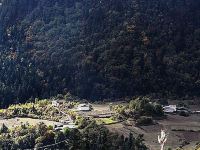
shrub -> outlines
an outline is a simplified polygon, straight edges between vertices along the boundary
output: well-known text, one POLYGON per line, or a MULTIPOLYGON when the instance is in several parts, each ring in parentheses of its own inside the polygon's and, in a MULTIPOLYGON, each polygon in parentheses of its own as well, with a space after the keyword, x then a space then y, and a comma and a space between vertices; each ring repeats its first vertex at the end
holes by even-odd
POLYGON ((36 103, 36 105, 37 103, 39 107, 44 107, 48 105, 49 103, 50 105, 50 101, 49 101, 45 99, 46 100, 41 100, 36 103))
POLYGON ((136 120, 136 125, 148 125, 153 124, 153 122, 152 117, 141 116, 140 118, 136 120))
POLYGON ((149 115, 150 116, 155 114, 155 110, 153 105, 149 103, 147 103, 146 105, 145 103, 143 110, 145 114, 145 115, 149 115))
POLYGON ((81 117, 80 116, 76 118, 76 120, 75 124, 78 125, 78 128, 82 129, 86 127, 88 125, 88 121, 85 119, 87 118, 81 117))
POLYGON ((129 108, 132 112, 135 111, 135 113, 139 114, 139 116, 143 116, 145 115, 149 116, 158 117, 164 116, 164 114, 163 109, 161 105, 156 103, 152 103, 149 98, 145 97, 140 98, 140 97, 134 100, 130 101, 129 106, 129 108))
POLYGON ((188 117, 189 115, 189 113, 185 111, 180 111, 179 114, 181 116, 188 117))
POLYGON ((164 116, 164 112, 162 106, 157 104, 154 106, 155 112, 155 114, 158 116, 164 116))
POLYGON ((144 109, 145 105, 149 103, 150 99, 146 97, 141 97, 143 98, 139 97, 137 99, 130 101, 129 106, 130 109, 134 109, 138 111, 141 111, 139 110, 144 109))
POLYGON ((123 105, 116 105, 112 107, 112 110, 120 114, 124 114, 126 107, 123 105))

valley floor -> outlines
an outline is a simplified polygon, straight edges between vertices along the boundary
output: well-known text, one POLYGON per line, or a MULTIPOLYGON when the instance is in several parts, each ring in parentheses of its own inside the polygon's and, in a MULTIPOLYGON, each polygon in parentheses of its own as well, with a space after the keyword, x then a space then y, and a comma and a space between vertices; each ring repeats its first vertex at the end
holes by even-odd
MULTIPOLYGON (((125 136, 128 136, 130 132, 134 134, 135 135, 143 134, 144 136, 145 144, 152 150, 158 150, 159 148, 159 144, 157 138, 158 134, 160 134, 160 130, 163 129, 167 130, 169 134, 168 139, 166 144, 166 148, 170 148, 175 149, 180 146, 182 145, 184 150, 194 150, 196 145, 200 140, 200 114, 192 114, 188 117, 185 117, 174 114, 168 114, 166 119, 160 120, 156 120, 157 123, 153 125, 136 127, 134 121, 130 119, 130 120, 119 123, 112 123, 108 125, 104 125, 112 132, 116 132, 125 136)), ((31 125, 35 125, 41 122, 45 123, 46 125, 50 125, 52 126, 61 124, 59 122, 39 119, 25 118, 15 117, 17 118, 6 119, 0 118, 0 126, 4 123, 7 127, 12 128, 27 123, 31 125)), ((86 113, 81 114, 84 115, 88 115, 92 113, 96 113, 98 114, 104 112, 108 112, 109 110, 109 103, 104 103, 106 104, 92 104, 93 110, 93 111, 86 113)), ((124 106, 127 103, 123 103, 124 106)))
POLYGON ((167 119, 158 121, 158 123, 154 125, 137 127, 123 124, 106 125, 112 132, 117 132, 126 136, 128 136, 131 131, 134 135, 142 134, 144 135, 145 142, 148 147, 152 150, 158 150, 159 148, 159 144, 157 140, 157 136, 161 133, 160 132, 161 129, 165 129, 169 132, 169 136, 166 145, 167 148, 171 147, 169 148, 175 149, 181 145, 187 142, 188 142, 186 146, 182 146, 184 150, 194 150, 196 143, 200 141, 200 115, 193 115, 188 117, 184 117, 177 115, 169 115, 168 114, 167 119))

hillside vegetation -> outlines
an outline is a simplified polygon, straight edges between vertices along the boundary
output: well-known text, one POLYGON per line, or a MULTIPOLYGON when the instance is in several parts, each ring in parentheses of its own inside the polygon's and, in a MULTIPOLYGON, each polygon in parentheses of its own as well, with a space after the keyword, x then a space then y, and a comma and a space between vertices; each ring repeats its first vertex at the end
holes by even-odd
POLYGON ((128 150, 132 149, 139 150, 147 150, 147 147, 144 145, 143 140, 141 135, 136 138, 130 133, 129 137, 125 137, 114 133, 111 133, 108 129, 103 126, 96 125, 94 121, 81 131, 74 129, 64 128, 64 132, 58 131, 53 130, 52 126, 47 126, 43 123, 35 125, 23 124, 20 126, 12 129, 8 129, 4 124, 0 130, 1 135, 0 136, 0 148, 3 150, 7 150, 30 149, 37 149, 35 150, 44 149, 54 150, 56 149, 60 150, 64 149, 69 150, 73 150, 77 149, 82 150, 95 150, 93 149, 102 150, 104 149, 111 150, 115 149, 120 150, 128 150))
POLYGON ((127 96, 142 95, 158 93, 164 96, 199 96, 200 90, 200 1, 196 0, 50 0, 3 0, 0 9, 0 92, 1 106, 6 106, 11 103, 23 102, 32 97, 38 97, 43 98, 56 95, 59 93, 66 94, 68 91, 77 96, 94 100, 108 98, 118 98, 127 96))

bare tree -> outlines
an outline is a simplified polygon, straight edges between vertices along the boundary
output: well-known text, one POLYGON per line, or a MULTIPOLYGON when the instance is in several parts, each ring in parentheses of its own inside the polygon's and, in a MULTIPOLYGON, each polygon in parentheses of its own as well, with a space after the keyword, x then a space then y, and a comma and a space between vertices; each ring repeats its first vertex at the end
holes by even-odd
POLYGON ((167 140, 168 136, 168 135, 165 130, 162 130, 161 128, 161 135, 158 135, 158 141, 161 147, 161 150, 164 150, 164 146, 167 140))

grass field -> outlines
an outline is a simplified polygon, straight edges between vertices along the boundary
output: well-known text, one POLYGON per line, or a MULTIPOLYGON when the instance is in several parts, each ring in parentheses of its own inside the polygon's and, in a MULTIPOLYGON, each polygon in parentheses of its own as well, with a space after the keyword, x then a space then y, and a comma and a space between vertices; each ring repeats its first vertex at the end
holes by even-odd
POLYGON ((52 121, 38 119, 26 118, 14 118, 10 119, 0 119, 0 125, 5 124, 8 128, 12 128, 18 126, 22 125, 20 124, 25 124, 27 123, 31 125, 35 125, 41 122, 45 123, 48 127, 50 125, 52 126, 56 124, 60 124, 59 123, 52 121))
POLYGON ((115 121, 110 118, 97 118, 95 119, 98 125, 99 124, 105 124, 107 125, 112 124, 117 122, 115 121))

